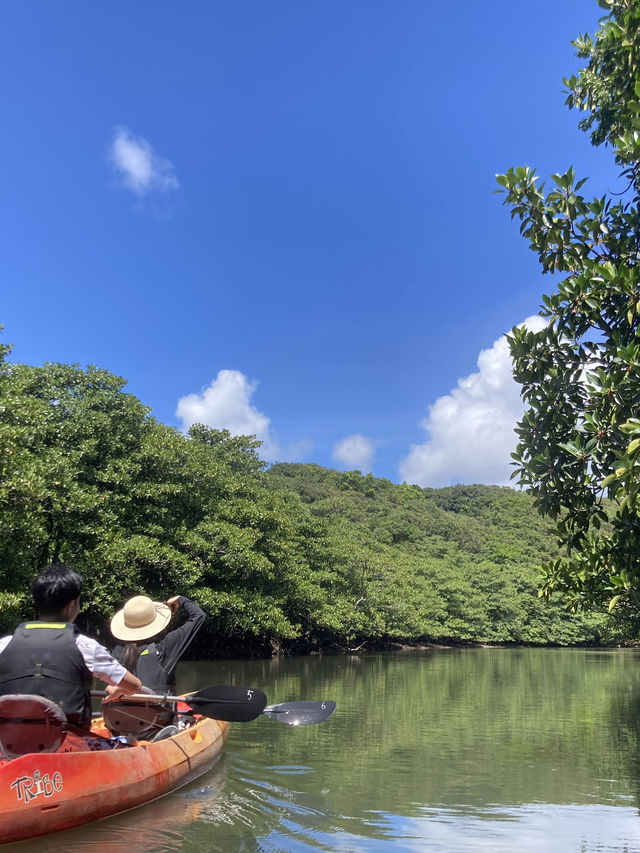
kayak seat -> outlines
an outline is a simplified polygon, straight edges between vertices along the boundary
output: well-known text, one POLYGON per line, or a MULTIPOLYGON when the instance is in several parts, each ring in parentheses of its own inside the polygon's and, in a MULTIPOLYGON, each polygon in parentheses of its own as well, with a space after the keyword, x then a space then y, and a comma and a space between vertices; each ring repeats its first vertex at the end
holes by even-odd
POLYGON ((140 739, 150 739, 162 728, 173 723, 174 714, 171 706, 156 703, 122 699, 117 701, 103 703, 102 711, 105 727, 114 735, 132 735, 140 739))
POLYGON ((0 752, 4 758, 11 759, 25 754, 54 752, 59 749, 66 737, 68 724, 66 716, 58 704, 46 698, 29 694, 7 694, 0 697, 0 752))

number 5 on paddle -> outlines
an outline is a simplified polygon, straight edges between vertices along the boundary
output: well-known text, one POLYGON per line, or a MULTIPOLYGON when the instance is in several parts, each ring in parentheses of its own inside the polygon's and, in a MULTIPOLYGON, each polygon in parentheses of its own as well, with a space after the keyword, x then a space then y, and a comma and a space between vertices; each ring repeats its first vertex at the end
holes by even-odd
POLYGON ((224 685, 207 687, 193 694, 186 695, 182 701, 191 707, 195 712, 211 718, 233 722, 243 722, 255 719, 263 712, 267 702, 267 698, 264 692, 254 688, 224 685))

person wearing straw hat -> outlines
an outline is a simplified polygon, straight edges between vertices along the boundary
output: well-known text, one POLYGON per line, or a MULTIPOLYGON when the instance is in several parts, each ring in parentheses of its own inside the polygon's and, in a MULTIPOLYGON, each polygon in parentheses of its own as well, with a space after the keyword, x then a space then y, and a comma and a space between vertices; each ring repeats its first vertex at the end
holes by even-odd
POLYGON ((111 621, 111 631, 114 637, 125 644, 115 646, 112 652, 114 657, 141 679, 145 687, 158 694, 166 693, 175 686, 175 667, 204 621, 205 613, 199 606, 184 596, 175 596, 164 602, 157 602, 144 595, 137 595, 128 600, 122 608, 116 612, 111 621), (184 612, 185 619, 181 625, 160 637, 179 608, 184 612))

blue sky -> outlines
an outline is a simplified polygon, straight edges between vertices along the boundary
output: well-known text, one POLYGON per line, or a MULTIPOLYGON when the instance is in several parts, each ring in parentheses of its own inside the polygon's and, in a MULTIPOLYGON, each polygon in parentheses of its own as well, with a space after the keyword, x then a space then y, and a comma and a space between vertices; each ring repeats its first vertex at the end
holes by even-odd
POLYGON ((542 0, 534 8, 523 2, 437 4, 426 0, 276 0, 165 2, 10 2, 4 4, 0 42, 3 118, 0 155, 4 167, 0 203, 0 320, 16 361, 94 363, 128 379, 128 390, 150 406, 158 420, 182 428, 194 420, 260 436, 267 460, 308 461, 436 487, 452 482, 505 482, 520 402, 509 372, 503 333, 537 312, 542 292, 550 287, 495 192, 495 174, 513 165, 533 165, 544 175, 574 166, 595 196, 617 183, 610 152, 592 148, 564 103, 562 79, 577 68, 570 41, 583 31, 594 32, 601 11, 594 1, 542 0))

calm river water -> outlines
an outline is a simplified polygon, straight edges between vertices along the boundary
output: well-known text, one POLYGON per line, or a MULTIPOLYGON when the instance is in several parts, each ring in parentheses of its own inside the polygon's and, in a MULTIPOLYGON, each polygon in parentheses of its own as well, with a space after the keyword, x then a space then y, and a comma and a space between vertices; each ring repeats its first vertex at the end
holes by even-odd
POLYGON ((254 722, 233 725, 224 758, 206 775, 177 793, 128 814, 44 839, 6 848, 24 853, 72 853, 186 853, 306 851, 554 851, 640 851, 640 650, 465 649, 339 657, 182 664, 178 685, 183 690, 221 683, 249 684, 264 689, 272 703, 298 699, 335 699, 339 706, 333 718, 320 725, 292 729, 262 716, 254 722))

